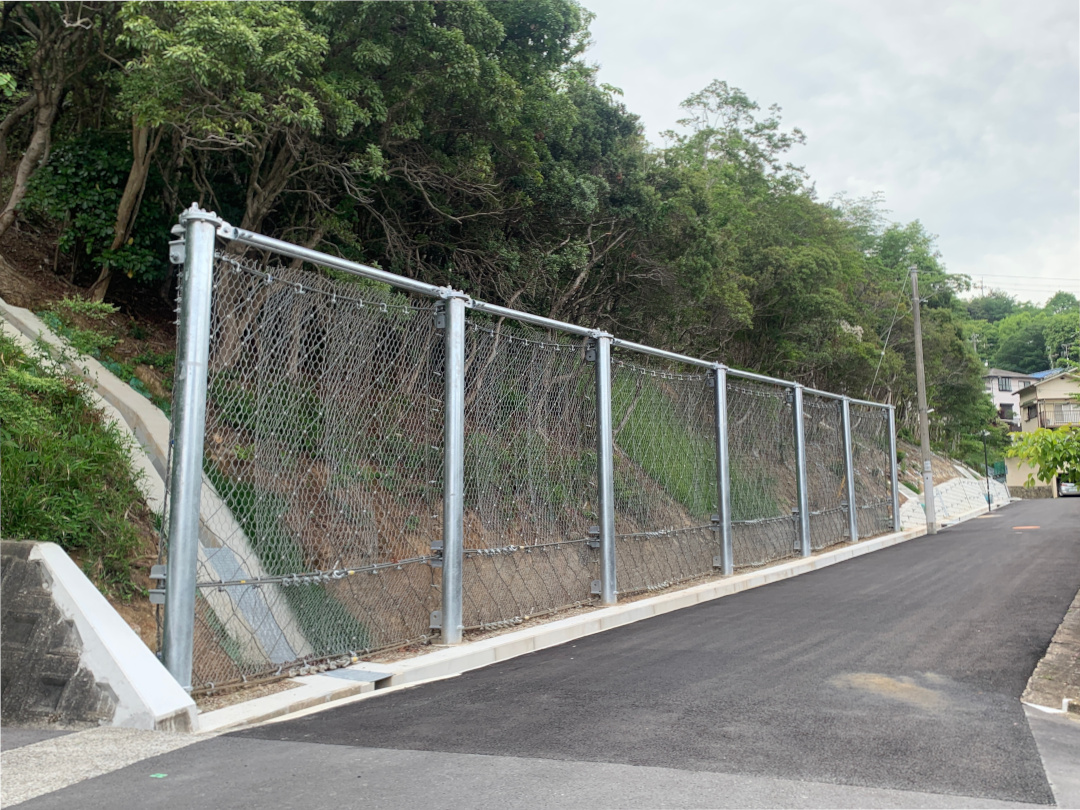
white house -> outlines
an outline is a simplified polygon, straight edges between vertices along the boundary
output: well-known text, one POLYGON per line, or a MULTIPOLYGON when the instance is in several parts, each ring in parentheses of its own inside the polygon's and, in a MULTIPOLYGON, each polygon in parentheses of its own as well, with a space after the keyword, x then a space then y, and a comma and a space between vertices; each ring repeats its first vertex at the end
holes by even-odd
POLYGON ((1009 423, 1011 431, 1020 431, 1020 412, 1019 391, 1035 382, 1038 374, 1026 374, 998 369, 987 369, 983 376, 985 388, 992 398, 1000 419, 1009 423))

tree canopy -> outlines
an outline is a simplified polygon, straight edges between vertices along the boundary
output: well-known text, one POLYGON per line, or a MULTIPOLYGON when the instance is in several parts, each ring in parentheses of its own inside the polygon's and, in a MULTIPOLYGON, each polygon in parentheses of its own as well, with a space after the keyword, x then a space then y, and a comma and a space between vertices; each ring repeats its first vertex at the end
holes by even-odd
POLYGON ((12 190, 0 218, 0 235, 15 222, 57 232, 59 265, 100 299, 116 284, 143 286, 169 298, 174 293, 165 251, 171 222, 192 199, 244 227, 502 303, 738 366, 897 405, 901 425, 913 426, 915 393, 909 272, 919 272, 934 439, 957 450, 994 419, 980 379, 982 361, 1025 372, 1080 353, 1075 297, 1061 293, 1039 311, 997 291, 963 302, 968 279, 948 273, 933 237, 920 222, 890 223, 881 198, 819 200, 809 175, 792 160, 805 135, 785 124, 778 106, 763 108, 743 90, 718 79, 683 101, 684 117, 660 146, 646 142, 638 119, 583 59, 591 14, 573 0, 359 3, 7 2, 0 34, 0 164, 18 155, 12 190))

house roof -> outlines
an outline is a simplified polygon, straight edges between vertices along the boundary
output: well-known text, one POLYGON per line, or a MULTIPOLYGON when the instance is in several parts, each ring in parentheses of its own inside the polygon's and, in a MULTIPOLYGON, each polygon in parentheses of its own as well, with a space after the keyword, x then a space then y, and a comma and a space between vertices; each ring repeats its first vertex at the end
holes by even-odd
POLYGON ((1077 373, 1078 369, 1057 369, 1042 373, 1046 376, 1044 376, 1040 379, 1036 379, 1034 382, 1022 389, 1017 394, 1032 388, 1037 388, 1047 382, 1063 377, 1069 377, 1074 380, 1080 379, 1077 373))
POLYGON ((982 375, 984 379, 992 377, 1021 378, 1034 378, 1037 376, 1033 374, 1020 373, 1001 369, 991 368, 985 370, 984 374, 982 375))
POLYGON ((1066 370, 1066 369, 1057 368, 1036 372, 1026 376, 1032 377, 1037 380, 1042 380, 1052 375, 1056 375, 1066 370))

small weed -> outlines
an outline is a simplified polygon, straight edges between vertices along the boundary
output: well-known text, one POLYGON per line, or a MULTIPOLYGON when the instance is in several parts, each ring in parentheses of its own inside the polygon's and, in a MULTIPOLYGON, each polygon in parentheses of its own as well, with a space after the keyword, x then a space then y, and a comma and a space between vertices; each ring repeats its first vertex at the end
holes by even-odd
POLYGON ((921 493, 921 489, 915 484, 911 482, 904 480, 906 481, 902 481, 902 484, 917 494, 921 493))

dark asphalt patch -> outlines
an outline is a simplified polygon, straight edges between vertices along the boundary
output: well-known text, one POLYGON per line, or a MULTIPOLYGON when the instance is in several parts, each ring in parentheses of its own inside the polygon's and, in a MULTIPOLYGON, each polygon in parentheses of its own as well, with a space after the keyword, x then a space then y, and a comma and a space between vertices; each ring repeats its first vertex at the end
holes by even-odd
POLYGON ((1011 523, 1038 517, 1043 528, 1019 545, 1007 528, 973 521, 829 568, 431 684, 294 720, 239 732, 238 737, 357 746, 606 762, 754 775, 1044 803, 1053 799, 1018 698, 1080 585, 1080 501, 1042 501, 1008 506, 1011 523))

